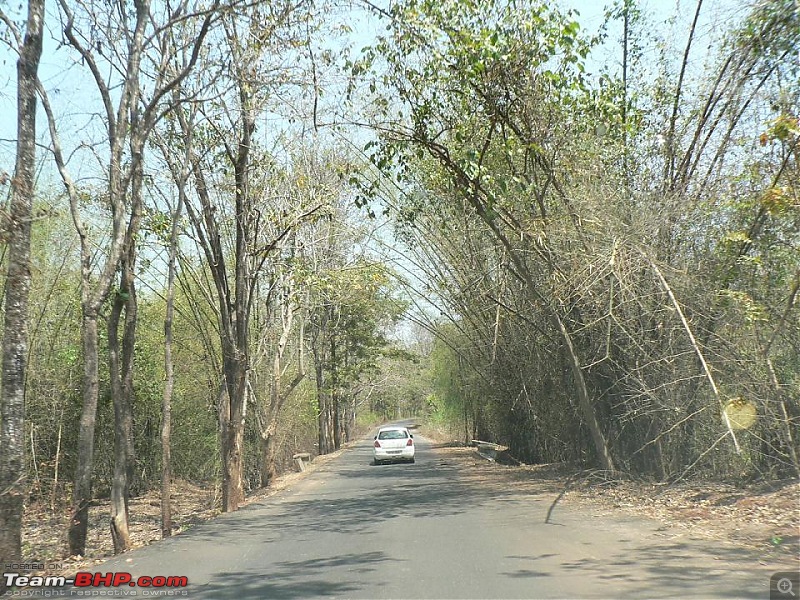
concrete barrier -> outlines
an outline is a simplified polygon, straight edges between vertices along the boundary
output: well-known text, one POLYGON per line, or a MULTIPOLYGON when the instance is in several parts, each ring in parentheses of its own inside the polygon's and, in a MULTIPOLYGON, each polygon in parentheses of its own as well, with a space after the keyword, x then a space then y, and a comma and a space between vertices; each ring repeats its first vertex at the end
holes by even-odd
POLYGON ((305 471, 307 464, 311 462, 312 459, 310 453, 297 453, 293 455, 293 458, 296 462, 300 471, 305 471))
POLYGON ((506 447, 494 443, 478 440, 471 440, 472 446, 476 447, 479 455, 488 460, 492 461, 496 461, 498 454, 508 449, 506 447))
POLYGON ((478 455, 490 461, 506 465, 518 465, 521 463, 509 454, 509 449, 507 446, 479 440, 471 440, 471 445, 476 447, 478 455))

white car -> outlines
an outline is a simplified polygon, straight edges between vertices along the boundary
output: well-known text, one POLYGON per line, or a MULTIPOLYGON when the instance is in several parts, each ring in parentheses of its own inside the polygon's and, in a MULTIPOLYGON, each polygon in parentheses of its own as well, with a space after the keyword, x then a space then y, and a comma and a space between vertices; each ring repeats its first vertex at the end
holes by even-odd
POLYGON ((415 462, 415 446, 412 434, 404 427, 395 426, 381 428, 374 438, 373 449, 374 464, 377 465, 383 462, 396 461, 407 461, 413 463, 415 462))

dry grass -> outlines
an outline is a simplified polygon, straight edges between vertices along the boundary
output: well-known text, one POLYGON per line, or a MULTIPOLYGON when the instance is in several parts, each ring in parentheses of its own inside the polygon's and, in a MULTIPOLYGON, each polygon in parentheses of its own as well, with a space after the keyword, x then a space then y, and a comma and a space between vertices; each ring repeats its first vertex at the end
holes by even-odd
POLYGON ((794 480, 736 487, 728 484, 712 482, 683 483, 672 487, 626 481, 615 481, 602 484, 583 483, 572 495, 576 501, 585 503, 601 501, 600 507, 606 511, 624 511, 657 519, 674 526, 688 530, 694 535, 731 541, 752 547, 767 554, 800 555, 800 481, 794 480))

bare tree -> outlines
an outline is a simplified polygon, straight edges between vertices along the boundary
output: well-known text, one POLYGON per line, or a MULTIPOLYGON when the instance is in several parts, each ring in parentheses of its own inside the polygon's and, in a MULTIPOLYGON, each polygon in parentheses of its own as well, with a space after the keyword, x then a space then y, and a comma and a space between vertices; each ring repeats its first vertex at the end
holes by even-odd
MULTIPOLYGON (((30 248, 33 211, 36 134, 36 87, 38 68, 42 50, 42 35, 44 23, 45 0, 29 0, 26 28, 24 40, 17 39, 19 56, 17 64, 17 151, 15 171, 11 184, 11 200, 7 219, 3 224, 3 233, 8 241, 8 268, 5 290, 2 380, 2 394, 0 398, 0 563, 21 560, 21 531, 25 473, 24 450, 25 416, 25 380, 28 349, 28 304, 30 288, 30 248)), ((0 10, 0 20, 11 26, 5 14, 0 10)), ((0 595, 5 591, 6 583, 0 581, 0 595)))
MULTIPOLYGON (((260 301, 259 292, 264 272, 272 272, 274 262, 297 227, 321 209, 320 204, 284 204, 274 176, 277 171, 274 158, 265 151, 257 130, 260 117, 267 108, 268 96, 291 80, 282 67, 273 64, 280 51, 295 43, 297 16, 304 4, 287 3, 247 8, 248 14, 232 12, 226 16, 220 42, 225 51, 225 60, 219 60, 219 79, 211 86, 203 86, 206 94, 217 93, 219 100, 202 105, 194 122, 185 114, 177 114, 184 144, 192 143, 190 162, 194 194, 187 199, 186 212, 213 281, 213 294, 221 352, 221 392, 218 399, 221 457, 223 469, 223 511, 235 511, 244 499, 244 440, 245 422, 253 388, 250 379, 253 366, 253 314, 260 301)), ((274 420, 290 389, 284 389, 278 381, 271 396, 275 401, 264 422, 265 433, 275 428, 274 420)), ((286 299, 287 337, 291 331, 294 299, 286 299)), ((278 348, 278 364, 283 361, 283 350, 278 348)))
MULTIPOLYGON (((162 420, 160 433, 162 462, 161 469, 161 522, 162 538, 170 537, 172 529, 171 492, 172 488, 172 455, 171 448, 172 426, 172 403, 175 380, 173 352, 173 325, 175 309, 175 288, 180 236, 182 227, 181 221, 186 201, 187 188, 191 169, 190 161, 192 149, 190 140, 186 143, 181 162, 174 160, 170 140, 174 139, 176 133, 173 126, 169 131, 169 140, 160 135, 154 135, 153 142, 160 150, 169 169, 177 191, 177 200, 174 207, 170 207, 168 244, 166 303, 164 322, 164 357, 165 379, 162 400, 162 420)), ((176 87, 172 94, 175 105, 179 104, 180 96, 180 88, 176 87)))
MULTIPOLYGON (((270 293, 265 303, 269 320, 273 320, 278 323, 264 322, 260 324, 261 331, 268 332, 276 331, 277 339, 262 353, 257 353, 253 366, 259 365, 258 354, 264 354, 266 359, 271 356, 267 399, 256 398, 256 415, 261 435, 262 453, 260 468, 262 486, 268 486, 277 476, 276 455, 276 441, 279 428, 279 417, 283 407, 293 392, 306 376, 304 354, 304 320, 301 313, 299 326, 295 327, 295 314, 303 310, 299 298, 300 293, 297 288, 292 262, 297 253, 297 237, 294 233, 288 241, 290 248, 284 268, 275 268, 273 272, 275 280, 270 287, 270 293), (287 352, 290 348, 291 337, 297 334, 296 351, 297 356, 295 375, 287 385, 284 382, 289 363, 287 352), (269 319, 270 313, 278 313, 273 319, 269 319)), ((258 375, 259 369, 255 369, 254 380, 258 375)), ((253 388, 257 387, 257 381, 252 381, 253 388)), ((267 334, 267 340, 275 336, 267 334)))
POLYGON ((77 52, 90 72, 103 107, 102 118, 106 128, 108 152, 106 165, 107 185, 104 196, 110 216, 107 248, 99 257, 95 256, 94 244, 81 210, 81 192, 70 175, 58 131, 57 121, 45 89, 38 85, 48 119, 54 157, 69 197, 71 215, 80 240, 81 280, 82 341, 84 360, 83 404, 80 425, 72 514, 68 539, 71 554, 85 553, 89 504, 91 500, 95 426, 99 389, 98 324, 103 306, 110 294, 115 276, 122 264, 120 291, 115 297, 109 320, 111 348, 109 365, 115 404, 115 471, 112 494, 112 532, 116 552, 122 552, 129 547, 127 500, 134 457, 132 444, 133 352, 135 341, 136 309, 133 277, 136 253, 135 242, 141 218, 145 145, 154 125, 170 107, 164 105, 168 95, 193 69, 206 36, 216 15, 217 1, 204 11, 193 11, 185 1, 168 14, 156 33, 188 20, 197 22, 197 34, 190 43, 190 60, 178 71, 166 68, 171 57, 166 53, 159 54, 160 67, 152 79, 153 89, 142 88, 142 60, 156 38, 147 35, 147 28, 159 21, 151 13, 149 0, 134 2, 134 12, 121 3, 109 16, 110 29, 95 26, 99 16, 88 6, 60 2, 67 44, 77 52), (117 333, 123 310, 125 319, 120 351, 117 333), (106 79, 103 66, 107 63, 112 66, 106 79), (94 39, 98 35, 106 35, 105 39, 94 39))
POLYGON ((161 490, 162 538, 169 537, 172 529, 171 506, 170 498, 171 494, 172 464, 171 457, 172 399, 175 375, 172 351, 175 290, 175 280, 181 217, 183 213, 188 175, 188 160, 178 177, 178 196, 177 203, 171 214, 171 225, 168 250, 168 271, 166 295, 166 308, 164 322, 164 354, 165 380, 162 403, 162 420, 161 431, 162 461, 161 490))

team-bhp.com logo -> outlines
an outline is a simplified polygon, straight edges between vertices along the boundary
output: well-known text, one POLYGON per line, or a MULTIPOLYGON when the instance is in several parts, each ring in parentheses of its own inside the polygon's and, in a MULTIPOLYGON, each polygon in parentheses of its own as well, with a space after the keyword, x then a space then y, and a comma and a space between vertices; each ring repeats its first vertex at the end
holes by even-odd
POLYGON ((130 572, 114 572, 102 573, 78 572, 73 579, 62 576, 40 576, 17 573, 3 573, 4 583, 8 589, 27 590, 34 588, 42 590, 63 588, 67 586, 71 586, 85 590, 82 596, 119 595, 124 594, 99 594, 97 588, 142 588, 141 596, 154 595, 152 596, 175 595, 174 590, 188 587, 188 578, 184 576, 141 576, 134 578, 130 572))

